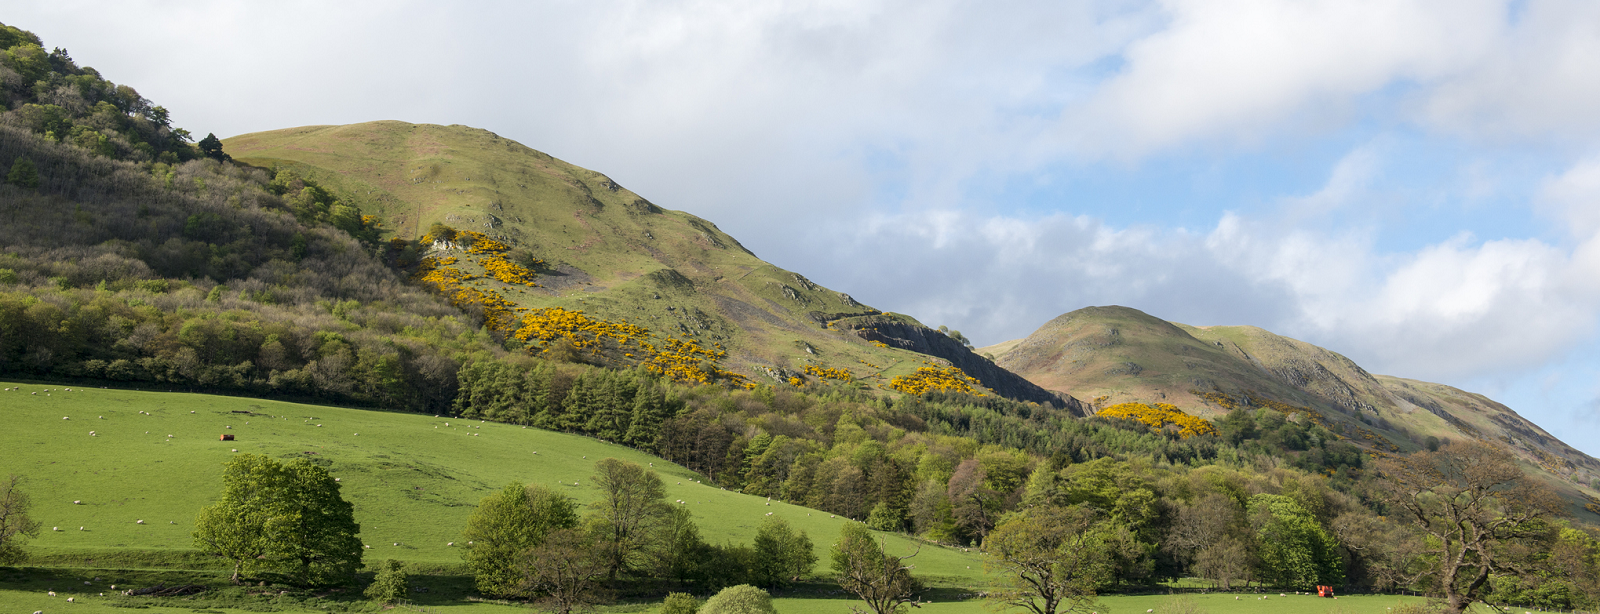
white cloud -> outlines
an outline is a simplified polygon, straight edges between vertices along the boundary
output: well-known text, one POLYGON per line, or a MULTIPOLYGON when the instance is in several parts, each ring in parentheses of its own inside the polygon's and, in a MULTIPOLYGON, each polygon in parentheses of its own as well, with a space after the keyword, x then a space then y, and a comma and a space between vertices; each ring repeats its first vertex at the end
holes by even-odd
POLYGON ((1600 70, 1600 4, 1579 0, 1547 0, 1517 4, 1521 12, 1506 21, 1492 41, 1492 52, 1481 54, 1463 71, 1439 82, 1434 88, 1419 93, 1416 112, 1422 122, 1448 132, 1477 138, 1548 139, 1564 141, 1592 139, 1600 130, 1600 82, 1592 77, 1600 70))
POLYGON ((1126 70, 1100 86, 1093 99, 1080 109, 1070 109, 1064 124, 1068 130, 1086 135, 1084 148, 1134 158, 1199 140, 1251 141, 1327 117, 1343 117, 1356 98, 1400 81, 1424 82, 1462 69, 1490 53, 1504 15, 1503 2, 1482 0, 1315 0, 1295 3, 1266 0, 1172 0, 1162 3, 1169 16, 1169 27, 1134 42, 1124 52, 1126 70))

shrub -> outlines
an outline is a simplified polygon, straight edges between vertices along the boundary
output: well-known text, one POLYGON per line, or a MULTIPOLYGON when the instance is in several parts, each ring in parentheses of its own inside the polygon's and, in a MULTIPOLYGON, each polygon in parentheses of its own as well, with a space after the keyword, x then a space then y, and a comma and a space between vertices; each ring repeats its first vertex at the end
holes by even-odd
POLYGON ((670 593, 665 599, 658 614, 696 614, 701 605, 699 601, 691 595, 686 593, 670 593))
POLYGON ((709 599, 700 610, 698 614, 778 614, 771 601, 770 595, 764 590, 748 585, 739 585, 724 589, 709 599))
POLYGON ((409 575, 401 561, 391 559, 384 562, 377 573, 373 582, 366 590, 365 594, 369 599, 385 603, 394 603, 404 598, 408 590, 409 575))

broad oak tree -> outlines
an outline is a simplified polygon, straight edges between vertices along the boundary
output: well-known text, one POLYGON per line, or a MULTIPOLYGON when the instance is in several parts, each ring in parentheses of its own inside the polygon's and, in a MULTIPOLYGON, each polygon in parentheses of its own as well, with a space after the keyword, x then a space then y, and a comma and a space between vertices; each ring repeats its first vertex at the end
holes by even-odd
POLYGON ((349 581, 361 564, 363 549, 351 504, 343 499, 338 482, 324 469, 303 458, 284 464, 265 456, 242 454, 225 465, 221 500, 202 509, 197 516, 194 537, 200 550, 226 557, 235 563, 232 580, 238 583, 241 573, 266 568, 285 573, 302 584, 313 585, 349 581))
POLYGON ((1473 441, 1443 445, 1438 451, 1420 451, 1404 457, 1381 459, 1377 464, 1386 501, 1427 537, 1424 551, 1432 561, 1414 578, 1430 580, 1445 597, 1445 612, 1459 614, 1488 591, 1490 575, 1531 573, 1531 554, 1541 551, 1538 542, 1552 533, 1550 520, 1564 514, 1559 498, 1545 486, 1527 477, 1510 454, 1489 444, 1473 441))
POLYGON ((1096 587, 1110 580, 1114 570, 1114 556, 1109 551, 1106 527, 1096 510, 1082 506, 1062 507, 1045 504, 1012 514, 992 532, 986 542, 989 569, 1002 575, 1007 588, 993 594, 992 598, 1005 607, 1019 607, 1035 614, 1056 614, 1060 612, 1089 612, 1096 603, 1096 587))

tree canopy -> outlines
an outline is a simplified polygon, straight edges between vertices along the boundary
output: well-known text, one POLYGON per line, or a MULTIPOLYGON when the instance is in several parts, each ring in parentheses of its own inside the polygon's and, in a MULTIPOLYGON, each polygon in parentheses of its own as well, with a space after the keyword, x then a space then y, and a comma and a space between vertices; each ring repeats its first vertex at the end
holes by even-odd
POLYGON ((244 572, 277 571, 302 584, 315 585, 351 581, 362 560, 363 547, 358 538, 360 527, 355 521, 352 506, 340 495, 340 486, 325 469, 301 458, 286 464, 262 455, 242 454, 225 464, 221 499, 198 512, 194 536, 198 548, 234 561, 233 579, 236 583, 244 572))

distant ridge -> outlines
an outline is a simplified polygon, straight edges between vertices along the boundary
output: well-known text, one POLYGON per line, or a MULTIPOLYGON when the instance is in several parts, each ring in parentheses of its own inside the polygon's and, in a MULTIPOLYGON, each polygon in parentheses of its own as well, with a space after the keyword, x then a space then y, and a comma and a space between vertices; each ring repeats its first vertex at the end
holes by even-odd
MULTIPOLYGON (((1371 373, 1337 352, 1251 326, 1192 326, 1169 322, 1125 306, 1087 307, 1056 317, 1028 336, 977 350, 994 355, 996 364, 1050 390, 1070 391, 1094 410, 1122 402, 1165 402, 1197 415, 1215 417, 1227 411, 1217 399, 1257 399, 1308 408, 1356 432, 1365 428, 1403 452, 1420 448, 1431 435, 1443 441, 1475 439, 1497 442, 1565 486, 1570 496, 1597 496, 1594 486, 1600 479, 1600 461, 1570 446, 1507 407, 1488 398, 1443 385, 1371 373)), ((1377 450, 1390 450, 1386 445, 1352 439, 1377 450)))

